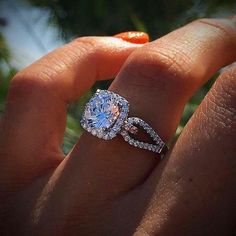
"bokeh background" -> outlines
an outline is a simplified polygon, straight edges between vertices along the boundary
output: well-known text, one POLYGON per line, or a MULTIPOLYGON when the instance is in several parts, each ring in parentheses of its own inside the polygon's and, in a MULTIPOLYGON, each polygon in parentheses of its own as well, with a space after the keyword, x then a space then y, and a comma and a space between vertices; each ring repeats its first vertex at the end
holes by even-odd
MULTIPOLYGON (((236 0, 128 0, 27 0, 0 0, 0 115, 4 112, 5 100, 11 79, 17 72, 53 49, 79 36, 92 35, 113 35, 123 31, 136 30, 147 32, 152 40, 160 37, 174 29, 183 25, 195 19, 203 17, 221 17, 236 14, 236 0)), ((78 139, 81 133, 81 128, 79 125, 79 119, 84 104, 89 98, 96 88, 107 88, 111 82, 108 81, 96 83, 93 88, 89 91, 78 101, 68 107, 67 125, 64 140, 63 149, 66 154, 78 139)), ((206 94, 214 80, 216 76, 191 98, 185 108, 181 122, 177 130, 175 138, 177 137, 191 116, 194 111, 206 94)))

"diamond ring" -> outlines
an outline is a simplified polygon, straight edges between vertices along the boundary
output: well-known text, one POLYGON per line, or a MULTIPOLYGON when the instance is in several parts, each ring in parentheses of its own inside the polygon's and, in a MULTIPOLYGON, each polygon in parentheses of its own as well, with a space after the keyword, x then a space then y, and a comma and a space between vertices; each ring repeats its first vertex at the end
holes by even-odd
POLYGON ((150 125, 149 125, 143 120, 137 117, 128 117, 129 107, 129 103, 126 99, 115 93, 110 91, 104 90, 97 90, 94 95, 86 105, 82 118, 80 122, 82 127, 87 131, 93 135, 97 137, 105 140, 109 140, 115 138, 119 133, 123 137, 125 141, 131 145, 139 148, 148 150, 163 155, 168 149, 166 145, 150 125), (132 137, 138 133, 140 127, 149 135, 153 142, 153 144, 145 142, 140 141, 132 137))

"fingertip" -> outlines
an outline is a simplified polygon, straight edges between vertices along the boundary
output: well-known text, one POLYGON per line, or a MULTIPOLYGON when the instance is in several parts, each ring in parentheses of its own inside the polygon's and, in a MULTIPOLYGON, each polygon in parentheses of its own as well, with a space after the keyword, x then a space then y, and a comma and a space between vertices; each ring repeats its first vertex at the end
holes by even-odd
POLYGON ((147 33, 138 31, 130 31, 126 32, 123 32, 115 35, 112 37, 120 38, 131 43, 139 44, 143 44, 149 42, 149 35, 147 33))

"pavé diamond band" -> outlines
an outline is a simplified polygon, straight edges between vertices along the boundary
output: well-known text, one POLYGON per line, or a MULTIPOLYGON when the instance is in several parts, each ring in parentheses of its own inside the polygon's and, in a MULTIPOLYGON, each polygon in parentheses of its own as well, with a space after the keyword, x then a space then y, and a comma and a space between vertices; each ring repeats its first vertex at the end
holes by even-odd
POLYGON ((115 93, 110 91, 104 90, 98 90, 86 105, 85 110, 82 116, 81 125, 85 130, 89 132, 93 135, 97 137, 105 140, 109 140, 114 138, 117 134, 121 134, 124 139, 128 143, 133 146, 151 151, 163 155, 168 149, 165 144, 155 131, 143 120, 139 118, 135 117, 128 117, 129 107, 129 103, 126 99, 115 93), (140 141, 133 138, 137 133, 141 127, 150 137, 153 141, 153 144, 145 142, 140 141))

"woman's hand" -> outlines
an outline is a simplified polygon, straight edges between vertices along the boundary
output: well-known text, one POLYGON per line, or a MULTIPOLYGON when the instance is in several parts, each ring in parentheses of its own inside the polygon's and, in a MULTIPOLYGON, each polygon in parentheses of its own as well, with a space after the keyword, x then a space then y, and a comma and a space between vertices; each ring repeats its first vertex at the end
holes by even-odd
POLYGON ((60 148, 65 128, 67 104, 77 99, 98 80, 110 78, 118 74, 109 89, 128 99, 131 105, 130 115, 140 117, 152 125, 164 140, 168 141, 174 133, 179 122, 184 106, 190 97, 214 74, 221 68, 236 60, 236 17, 229 19, 201 19, 141 47, 123 40, 110 37, 93 37, 81 38, 50 53, 16 75, 12 82, 7 101, 6 110, 0 124, 0 226, 0 235, 175 235, 233 235, 236 222, 236 67, 232 67, 221 74, 202 103, 189 122, 178 140, 161 163, 153 153, 130 146, 119 137, 106 142, 85 132, 71 152, 64 158, 60 148))

